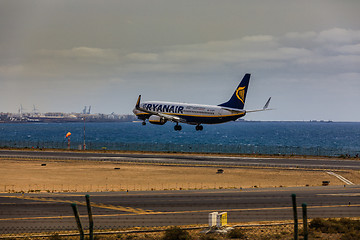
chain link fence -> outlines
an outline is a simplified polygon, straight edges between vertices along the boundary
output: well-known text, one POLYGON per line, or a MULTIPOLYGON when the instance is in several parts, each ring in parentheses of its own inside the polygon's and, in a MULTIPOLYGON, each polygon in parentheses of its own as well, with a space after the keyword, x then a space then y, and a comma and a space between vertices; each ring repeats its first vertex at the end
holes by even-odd
MULTIPOLYGON (((265 146, 243 145, 225 144, 227 145, 217 144, 186 144, 164 143, 127 143, 105 142, 86 142, 86 149, 91 150, 110 150, 133 151, 165 152, 196 153, 221 153, 244 154, 255 154, 278 155, 297 155, 320 156, 329 156, 358 157, 360 153, 360 149, 333 148, 315 147, 276 146, 265 146)), ((4 141, 0 141, 0 147, 4 148, 53 149, 74 149, 79 150, 83 149, 83 142, 71 142, 70 147, 69 147, 67 142, 59 142, 39 141, 35 142, 27 141, 4 141)))
MULTIPOLYGON (((209 220, 209 212, 228 212, 227 221, 229 225, 237 225, 252 222, 260 223, 266 221, 291 223, 293 219, 293 208, 292 201, 289 191, 284 192, 265 194, 261 191, 245 192, 238 189, 228 193, 205 193, 195 194, 190 191, 142 194, 138 192, 98 194, 90 197, 94 224, 94 233, 121 231, 131 229, 146 229, 151 230, 171 226, 193 226, 207 228, 209 220)), ((20 235, 66 233, 75 234, 78 230, 71 204, 77 204, 82 226, 85 232, 89 231, 88 212, 85 197, 80 194, 61 194, 57 195, 35 194, 14 194, 5 196, 1 194, 0 215, 0 238, 20 235)), ((307 218, 319 217, 324 218, 360 217, 360 198, 349 193, 337 196, 323 192, 320 194, 298 194, 297 210, 299 221, 302 217, 301 210, 301 203, 307 202, 307 218)))

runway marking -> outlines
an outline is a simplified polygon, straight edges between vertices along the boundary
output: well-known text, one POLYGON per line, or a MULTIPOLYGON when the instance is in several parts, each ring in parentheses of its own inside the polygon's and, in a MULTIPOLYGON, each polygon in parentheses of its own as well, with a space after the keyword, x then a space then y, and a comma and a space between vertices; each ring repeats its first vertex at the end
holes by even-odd
MULTIPOLYGON (((146 210, 138 208, 127 207, 121 206, 117 206, 108 204, 98 203, 91 202, 91 206, 101 208, 114 210, 128 212, 134 213, 139 215, 148 214, 156 214, 161 212, 157 212, 150 210, 146 210)), ((73 201, 69 200, 64 200, 49 198, 34 197, 18 196, 0 196, 1 197, 13 198, 20 199, 35 201, 49 202, 62 203, 75 203, 78 205, 86 206, 86 202, 73 201)))
MULTIPOLYGON (((215 209, 187 211, 160 212, 152 212, 148 214, 155 215, 165 215, 175 214, 198 213, 208 213, 216 211, 221 212, 240 212, 253 211, 276 210, 281 210, 292 209, 292 207, 275 207, 271 208, 261 208, 239 209, 215 209)), ((6 218, 0 219, 0 221, 4 221, 25 220, 32 220, 51 219, 55 219, 74 218, 74 216, 70 215, 72 216, 58 216, 38 217, 34 217, 12 218, 6 218)), ((309 209, 326 208, 353 207, 360 207, 360 204, 354 204, 350 205, 339 205, 317 206, 308 206, 307 208, 309 209)), ((138 216, 142 214, 133 213, 129 213, 127 214, 111 214, 97 215, 93 215, 94 218, 108 217, 131 216, 138 216)), ((79 217, 83 218, 87 218, 89 216, 85 215, 82 215, 79 217)), ((301 206, 296 208, 301 209, 301 206)))
MULTIPOLYGON (((271 208, 259 208, 239 209, 227 209, 203 210, 186 211, 170 212, 165 212, 161 214, 172 214, 191 213, 212 212, 216 211, 220 212, 243 211, 255 211, 274 210, 278 210, 293 209, 293 207, 275 207, 271 208)), ((360 207, 360 204, 354 204, 350 205, 338 205, 318 206, 307 206, 308 209, 325 208, 329 208, 348 207, 360 207)), ((301 207, 296 207, 299 209, 301 209, 301 207)))
POLYGON ((330 175, 332 175, 336 177, 340 180, 349 185, 354 185, 354 183, 353 183, 347 179, 340 175, 330 171, 326 172, 330 175))
POLYGON ((318 194, 316 195, 331 196, 348 196, 353 197, 360 196, 360 193, 338 193, 334 194, 318 194))

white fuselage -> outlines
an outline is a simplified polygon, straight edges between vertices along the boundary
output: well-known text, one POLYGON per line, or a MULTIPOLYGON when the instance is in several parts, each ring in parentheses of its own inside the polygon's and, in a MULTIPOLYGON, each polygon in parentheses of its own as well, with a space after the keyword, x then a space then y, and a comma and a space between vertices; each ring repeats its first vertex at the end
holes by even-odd
MULTIPOLYGON (((234 120, 245 115, 245 111, 240 111, 235 112, 227 110, 219 106, 211 105, 193 104, 183 103, 169 102, 151 101, 140 103, 141 108, 149 111, 168 115, 181 117, 182 119, 186 119, 186 122, 190 124, 210 124, 221 123, 229 121, 234 120)), ((144 112, 134 109, 133 112, 138 116, 151 114, 144 112)))
POLYGON ((267 109, 271 98, 266 103, 263 109, 248 111, 244 110, 246 96, 251 74, 246 73, 228 101, 217 105, 188 104, 188 103, 171 102, 155 101, 141 102, 141 96, 140 94, 135 106, 134 113, 139 119, 143 120, 142 125, 146 125, 146 120, 153 124, 162 125, 169 121, 175 122, 174 131, 179 131, 183 128, 178 123, 183 123, 196 125, 195 129, 198 131, 204 130, 202 124, 214 124, 223 123, 236 120, 246 115, 247 112, 263 111, 267 109))

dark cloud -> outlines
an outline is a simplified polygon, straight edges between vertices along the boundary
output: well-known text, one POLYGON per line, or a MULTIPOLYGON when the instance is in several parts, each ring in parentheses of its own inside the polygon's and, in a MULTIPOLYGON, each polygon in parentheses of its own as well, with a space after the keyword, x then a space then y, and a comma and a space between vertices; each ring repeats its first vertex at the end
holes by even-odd
POLYGON ((298 120, 309 119, 324 119, 360 121, 360 114, 352 111, 360 100, 360 30, 358 26, 360 1, 302 1, 297 2, 277 0, 271 1, 178 1, 136 1, 108 1, 104 4, 97 1, 63 1, 59 2, 39 1, 1 1, 0 6, 0 55, 1 111, 15 111, 18 105, 37 104, 42 111, 78 111, 84 105, 93 105, 95 111, 129 113, 139 93, 143 93, 146 99, 194 102, 216 104, 227 99, 244 73, 251 72, 253 76, 247 104, 248 108, 261 107, 268 96, 273 95, 273 104, 278 110, 266 114, 250 115, 248 119, 298 120), (337 115, 333 114, 336 106, 337 115))

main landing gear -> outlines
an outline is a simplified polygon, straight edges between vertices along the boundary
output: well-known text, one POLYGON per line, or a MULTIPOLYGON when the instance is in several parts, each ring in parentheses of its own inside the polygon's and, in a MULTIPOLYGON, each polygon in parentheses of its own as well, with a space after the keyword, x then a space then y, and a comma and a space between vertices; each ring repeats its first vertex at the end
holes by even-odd
POLYGON ((180 131, 182 129, 181 125, 178 125, 178 122, 174 127, 175 132, 176 131, 180 131))
POLYGON ((146 124, 145 119, 142 123, 143 126, 147 125, 146 124))
POLYGON ((197 130, 195 131, 202 131, 203 130, 203 126, 201 125, 197 125, 195 129, 197 130))
MULTIPOLYGON (((174 126, 174 130, 177 131, 183 130, 182 129, 181 125, 178 125, 178 123, 174 126)), ((203 130, 203 126, 202 125, 198 125, 195 127, 196 131, 202 131, 203 130)))

